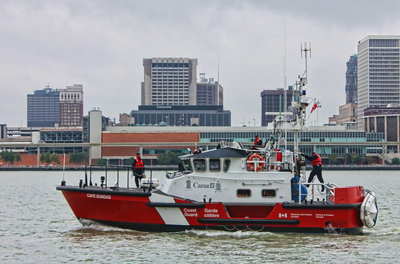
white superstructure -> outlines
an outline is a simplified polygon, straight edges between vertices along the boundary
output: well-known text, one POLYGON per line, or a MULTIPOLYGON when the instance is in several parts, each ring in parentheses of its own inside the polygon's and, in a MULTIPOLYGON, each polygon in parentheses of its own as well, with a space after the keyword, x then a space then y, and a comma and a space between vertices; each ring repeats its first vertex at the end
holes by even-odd
POLYGON ((292 200, 291 193, 291 181, 294 171, 293 153, 269 149, 274 146, 267 144, 266 148, 254 150, 246 150, 240 147, 234 147, 228 146, 216 149, 188 155, 182 157, 184 171, 169 174, 161 189, 165 193, 175 196, 200 202, 204 201, 209 202, 240 203, 244 204, 249 203, 274 203, 292 200))

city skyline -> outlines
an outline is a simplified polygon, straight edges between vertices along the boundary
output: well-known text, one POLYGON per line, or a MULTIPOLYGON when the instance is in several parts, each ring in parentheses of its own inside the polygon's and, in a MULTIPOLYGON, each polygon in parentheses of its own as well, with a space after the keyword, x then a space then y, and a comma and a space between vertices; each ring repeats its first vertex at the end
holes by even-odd
POLYGON ((48 84, 53 87, 62 87, 66 83, 82 83, 85 88, 84 115, 94 107, 100 107, 106 116, 117 118, 119 114, 135 109, 140 105, 140 85, 143 80, 142 58, 153 57, 186 57, 199 59, 197 73, 204 72, 218 80, 224 88, 224 107, 232 111, 232 126, 238 126, 255 118, 257 126, 261 125, 259 92, 268 89, 275 89, 284 86, 284 39, 286 30, 286 67, 287 85, 293 84, 298 74, 303 74, 305 62, 300 59, 300 42, 312 42, 312 56, 309 62, 309 95, 318 99, 323 107, 310 119, 313 123, 318 115, 319 124, 328 123, 328 116, 337 113, 338 106, 345 104, 345 81, 346 63, 350 55, 357 54, 357 42, 369 35, 399 35, 400 19, 397 15, 400 5, 397 1, 351 1, 339 6, 335 1, 278 1, 203 1, 199 3, 187 3, 183 1, 149 1, 145 3, 138 1, 120 1, 111 4, 106 1, 57 1, 23 2, 6 0, 0 3, 0 31, 2 35, 0 71, 2 84, 0 102, 0 123, 5 123, 9 126, 26 126, 26 94, 42 88, 48 84))

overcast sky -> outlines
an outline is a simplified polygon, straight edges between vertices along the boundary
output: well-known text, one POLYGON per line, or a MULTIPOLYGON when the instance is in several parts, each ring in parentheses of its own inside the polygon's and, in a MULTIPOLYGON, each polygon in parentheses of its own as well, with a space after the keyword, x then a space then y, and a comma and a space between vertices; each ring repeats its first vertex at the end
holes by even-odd
POLYGON ((400 35, 400 1, 369 1, 365 0, 351 1, 324 1, 320 0, 286 1, 232 1, 216 0, 188 1, 163 0, 129 1, 89 0, 81 1, 67 0, 63 1, 43 0, 0 0, 0 123, 5 123, 9 126, 27 126, 26 114, 27 94, 49 85, 54 88, 62 88, 74 84, 84 84, 84 114, 94 107, 99 107, 105 115, 118 120, 118 115, 136 109, 140 103, 140 84, 143 80, 143 58, 160 57, 186 57, 198 59, 198 73, 203 72, 216 79, 218 74, 218 56, 220 61, 220 82, 224 88, 224 108, 232 111, 232 125, 237 126, 243 123, 260 125, 261 107, 261 90, 284 87, 284 28, 286 28, 287 85, 294 83, 298 74, 304 72, 304 62, 300 57, 300 42, 312 42, 312 56, 309 62, 309 79, 308 94, 321 101, 322 108, 312 114, 311 122, 327 123, 329 116, 338 112, 338 106, 345 104, 345 79, 346 63, 351 55, 356 54, 357 42, 369 35, 400 35))

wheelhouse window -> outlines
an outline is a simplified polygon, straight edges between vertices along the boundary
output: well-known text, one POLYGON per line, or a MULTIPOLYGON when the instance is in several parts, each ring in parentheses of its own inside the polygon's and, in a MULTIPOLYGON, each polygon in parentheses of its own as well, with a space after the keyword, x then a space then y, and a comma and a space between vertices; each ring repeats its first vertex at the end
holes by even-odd
POLYGON ((231 161, 232 160, 227 159, 225 161, 224 159, 223 167, 223 171, 226 172, 228 171, 231 161))
POLYGON ((185 159, 187 160, 182 160, 183 167, 185 171, 192 171, 192 167, 189 159, 185 159))
POLYGON ((221 168, 220 163, 220 159, 210 159, 209 162, 209 170, 215 172, 220 171, 221 168))
POLYGON ((194 169, 197 171, 201 172, 206 170, 205 160, 203 159, 194 159, 193 161, 194 169))
POLYGON ((238 189, 237 192, 237 197, 242 198, 247 198, 251 197, 251 190, 249 189, 238 189))
POLYGON ((262 197, 276 197, 276 190, 274 189, 263 189, 262 192, 262 197))

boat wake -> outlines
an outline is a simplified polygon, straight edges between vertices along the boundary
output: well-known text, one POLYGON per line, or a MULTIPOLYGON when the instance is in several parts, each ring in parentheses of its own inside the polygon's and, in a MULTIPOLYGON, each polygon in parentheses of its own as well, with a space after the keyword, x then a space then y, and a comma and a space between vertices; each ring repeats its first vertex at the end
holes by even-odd
POLYGON ((385 236, 394 236, 392 235, 399 236, 400 234, 400 229, 398 228, 392 228, 388 227, 380 230, 369 230, 364 232, 364 234, 372 236, 380 236, 378 237, 385 236))
POLYGON ((137 231, 116 227, 105 225, 96 221, 88 219, 80 218, 79 220, 83 227, 84 228, 80 228, 81 230, 83 229, 87 229, 95 231, 110 232, 137 232, 137 231))
POLYGON ((267 236, 282 236, 281 234, 277 233, 266 232, 246 231, 241 231, 231 232, 212 230, 188 230, 184 233, 194 235, 198 237, 226 237, 239 239, 244 238, 264 237, 267 236))

